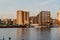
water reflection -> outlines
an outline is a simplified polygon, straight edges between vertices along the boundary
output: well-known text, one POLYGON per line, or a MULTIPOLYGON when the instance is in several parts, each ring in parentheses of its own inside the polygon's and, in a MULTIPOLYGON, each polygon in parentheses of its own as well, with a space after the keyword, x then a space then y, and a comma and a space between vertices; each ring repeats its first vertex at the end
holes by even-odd
POLYGON ((22 31, 23 33, 22 28, 17 28, 17 35, 16 33, 17 37, 17 40, 22 40, 22 31))
POLYGON ((58 29, 56 28, 51 28, 51 40, 57 40, 57 35, 58 29))
POLYGON ((42 32, 41 30, 41 39, 39 40, 50 40, 50 27, 49 29, 45 28, 47 29, 44 28, 42 32))
POLYGON ((11 37, 11 40, 17 40, 17 34, 16 36, 17 32, 17 29, 15 28, 0 28, 0 39, 2 40, 3 39, 3 35, 5 40, 9 40, 9 37, 11 37))
POLYGON ((51 40, 60 40, 60 28, 51 28, 51 40))
POLYGON ((1 28, 0 31, 0 40, 5 40, 3 39, 8 40, 60 40, 60 28, 40 28, 42 29, 38 28, 1 28))

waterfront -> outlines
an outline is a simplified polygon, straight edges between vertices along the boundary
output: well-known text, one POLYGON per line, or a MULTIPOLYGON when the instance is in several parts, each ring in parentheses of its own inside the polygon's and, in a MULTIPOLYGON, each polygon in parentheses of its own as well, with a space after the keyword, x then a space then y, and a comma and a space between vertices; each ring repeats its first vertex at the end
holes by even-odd
POLYGON ((60 40, 60 28, 54 28, 46 29, 42 30, 38 28, 0 28, 0 40, 3 40, 3 36, 5 40, 9 40, 9 37, 11 37, 11 40, 60 40))

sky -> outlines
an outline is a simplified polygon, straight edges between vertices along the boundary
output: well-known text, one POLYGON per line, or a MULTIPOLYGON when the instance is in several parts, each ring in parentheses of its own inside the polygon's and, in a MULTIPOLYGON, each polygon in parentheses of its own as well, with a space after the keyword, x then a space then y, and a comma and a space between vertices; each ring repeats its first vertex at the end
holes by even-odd
POLYGON ((51 13, 51 17, 53 18, 57 18, 57 12, 60 11, 60 0, 0 0, 0 19, 10 18, 15 19, 17 16, 17 10, 29 11, 30 15, 31 16, 35 16, 41 12, 42 11, 50 11, 51 13))

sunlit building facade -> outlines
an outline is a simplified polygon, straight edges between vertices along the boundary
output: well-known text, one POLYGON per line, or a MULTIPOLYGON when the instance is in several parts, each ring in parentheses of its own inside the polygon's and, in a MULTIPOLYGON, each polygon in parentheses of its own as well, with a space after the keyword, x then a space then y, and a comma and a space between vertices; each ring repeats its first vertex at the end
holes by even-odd
POLYGON ((24 24, 28 25, 29 23, 29 12, 25 11, 18 10, 17 13, 17 25, 26 25, 24 24))
POLYGON ((59 22, 60 20, 60 11, 58 12, 57 13, 57 18, 59 22))
POLYGON ((24 25, 27 24, 28 26, 29 22, 29 12, 25 11, 24 12, 24 25))
POLYGON ((48 26, 50 25, 50 11, 41 11, 39 15, 40 15, 40 20, 41 24, 39 25, 48 26))

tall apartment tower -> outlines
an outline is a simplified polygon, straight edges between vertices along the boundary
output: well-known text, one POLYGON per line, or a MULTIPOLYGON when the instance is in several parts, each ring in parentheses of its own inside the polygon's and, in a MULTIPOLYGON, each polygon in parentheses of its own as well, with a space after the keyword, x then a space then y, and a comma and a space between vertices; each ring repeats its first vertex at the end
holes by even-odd
POLYGON ((27 24, 28 26, 29 22, 29 12, 18 10, 17 13, 17 25, 23 25, 27 24))
POLYGON ((24 14, 24 25, 27 24, 28 26, 29 22, 29 12, 25 11, 24 14))
POLYGON ((17 25, 23 25, 23 24, 22 20, 23 21, 22 15, 23 17, 22 13, 23 15, 23 11, 19 11, 21 10, 17 11, 17 25))
POLYGON ((40 14, 40 19, 41 25, 45 26, 50 25, 50 11, 41 11, 40 14))
POLYGON ((57 14, 57 20, 60 21, 60 10, 57 14))

